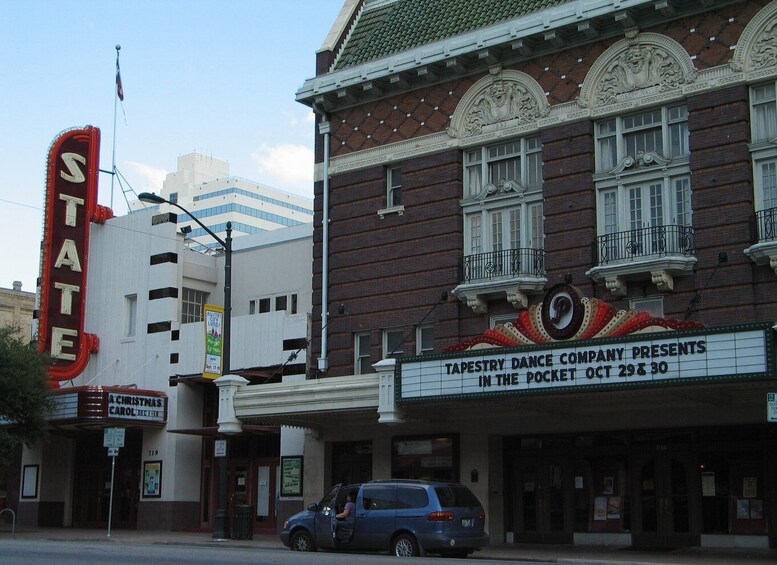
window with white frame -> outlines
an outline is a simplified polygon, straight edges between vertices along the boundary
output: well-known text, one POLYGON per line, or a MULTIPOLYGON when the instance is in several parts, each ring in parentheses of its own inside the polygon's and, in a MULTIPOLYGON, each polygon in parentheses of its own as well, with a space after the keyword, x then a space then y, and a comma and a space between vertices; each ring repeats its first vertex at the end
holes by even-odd
POLYGON ((209 293, 200 290, 184 287, 182 294, 182 314, 181 323, 183 324, 203 321, 204 316, 204 306, 207 302, 209 297, 209 293))
POLYGON ((663 297, 649 297, 630 300, 630 309, 647 313, 654 317, 660 318, 664 317, 664 304, 663 297))
POLYGON ((685 104, 648 110, 633 114, 605 119, 596 123, 596 148, 597 172, 595 176, 598 192, 599 235, 610 236, 603 251, 612 257, 625 258, 656 253, 686 252, 688 246, 687 229, 692 223, 689 157, 688 113, 685 104))
POLYGON ((400 329, 387 329, 382 331, 382 338, 383 358, 394 358, 401 357, 404 352, 404 332, 400 329))
POLYGON ((777 235, 777 82, 772 82, 752 86, 750 92, 751 116, 751 143, 750 147, 752 158, 755 195, 756 220, 759 241, 773 241, 777 235))
POLYGON ((498 315, 494 315, 490 317, 489 326, 490 329, 494 329, 498 325, 508 323, 514 323, 518 316, 515 314, 500 314, 498 315))
POLYGON ((370 351, 370 333, 357 333, 354 337, 354 366, 355 374, 366 374, 373 371, 371 362, 370 351))
POLYGON ((387 207, 392 208, 402 206, 402 182, 401 167, 389 167, 386 175, 387 183, 387 207))
POLYGON ((528 137, 492 145, 469 149, 464 151, 464 198, 462 202, 464 217, 465 243, 465 254, 469 256, 489 254, 489 265, 497 265, 505 271, 497 274, 515 274, 509 264, 527 266, 528 262, 519 261, 519 250, 541 250, 544 246, 541 143, 539 137, 528 137))
POLYGON ((433 325, 423 325, 416 328, 416 355, 424 355, 433 353, 434 349, 434 342, 433 325))
POLYGON ((136 333, 137 319, 137 295, 134 294, 125 296, 125 313, 124 336, 128 338, 135 337, 136 333))

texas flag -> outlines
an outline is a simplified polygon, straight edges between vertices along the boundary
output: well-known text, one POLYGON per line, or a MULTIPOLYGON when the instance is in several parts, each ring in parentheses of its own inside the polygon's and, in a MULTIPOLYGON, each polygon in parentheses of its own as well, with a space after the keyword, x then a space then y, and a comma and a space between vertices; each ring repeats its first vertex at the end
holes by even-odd
POLYGON ((124 96, 121 78, 120 73, 119 61, 117 55, 116 66, 116 89, 119 100, 124 101, 124 96))

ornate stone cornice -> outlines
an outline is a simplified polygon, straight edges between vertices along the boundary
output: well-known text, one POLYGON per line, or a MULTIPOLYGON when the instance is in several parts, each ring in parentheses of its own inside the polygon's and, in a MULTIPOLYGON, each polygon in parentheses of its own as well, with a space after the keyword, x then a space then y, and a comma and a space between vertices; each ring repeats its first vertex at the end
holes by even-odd
MULTIPOLYGON (((759 12, 744 30, 730 63, 699 71, 694 68, 692 61, 680 44, 669 38, 655 33, 632 33, 606 50, 592 66, 583 84, 577 101, 548 106, 546 97, 535 80, 520 71, 502 70, 498 67, 474 84, 462 98, 453 115, 447 132, 441 132, 332 158, 330 162, 330 173, 334 175, 452 149, 482 145, 585 119, 594 119, 682 100, 689 96, 735 85, 777 77, 777 2, 772 2, 759 12), (498 82, 511 90, 509 106, 490 89, 498 82), (522 101, 522 111, 515 111, 514 99, 522 101), (480 120, 480 112, 491 117, 480 120)), ((320 163, 316 165, 315 179, 321 181, 322 167, 320 163)))

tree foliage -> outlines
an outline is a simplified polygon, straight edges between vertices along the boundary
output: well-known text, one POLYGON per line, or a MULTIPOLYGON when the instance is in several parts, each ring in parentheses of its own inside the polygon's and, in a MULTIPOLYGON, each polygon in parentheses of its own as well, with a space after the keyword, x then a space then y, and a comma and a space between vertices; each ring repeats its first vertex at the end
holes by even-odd
POLYGON ((47 382, 47 358, 35 348, 34 344, 27 343, 19 337, 19 329, 13 326, 1 326, 0 331, 0 461, 7 461, 13 451, 21 445, 30 445, 42 437, 46 423, 46 414, 50 406, 49 394, 51 390, 47 382))

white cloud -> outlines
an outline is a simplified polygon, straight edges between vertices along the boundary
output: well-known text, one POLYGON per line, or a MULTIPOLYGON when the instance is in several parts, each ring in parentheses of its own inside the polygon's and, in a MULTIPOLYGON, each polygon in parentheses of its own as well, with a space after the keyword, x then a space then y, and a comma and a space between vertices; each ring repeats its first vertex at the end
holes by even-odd
POLYGON ((282 190, 312 198, 313 190, 313 177, 314 157, 312 149, 302 145, 284 144, 275 146, 262 145, 253 152, 251 157, 258 165, 258 175, 257 182, 269 185, 282 190))
POLYGON ((163 183, 168 172, 166 170, 148 165, 143 163, 131 161, 126 161, 126 165, 131 169, 125 173, 125 176, 137 193, 146 191, 157 192, 161 191, 163 183))

